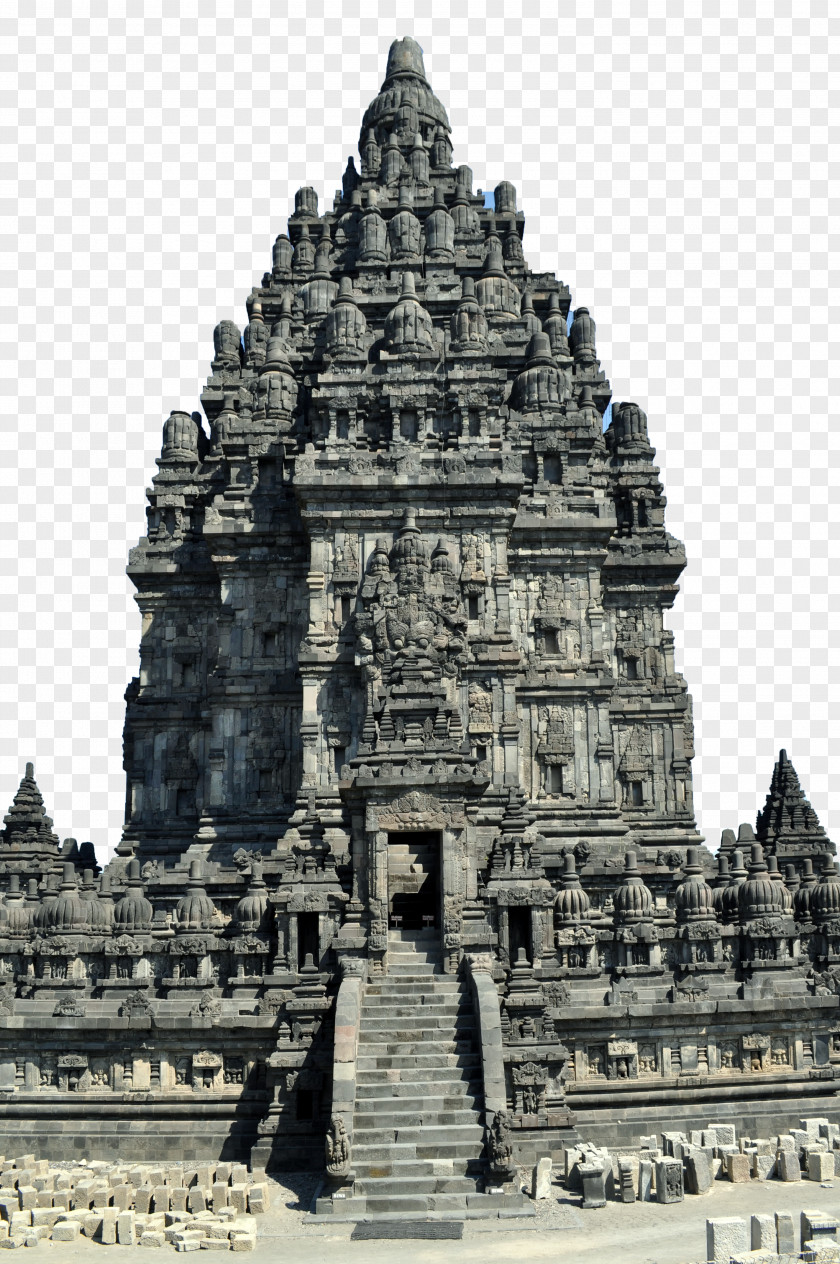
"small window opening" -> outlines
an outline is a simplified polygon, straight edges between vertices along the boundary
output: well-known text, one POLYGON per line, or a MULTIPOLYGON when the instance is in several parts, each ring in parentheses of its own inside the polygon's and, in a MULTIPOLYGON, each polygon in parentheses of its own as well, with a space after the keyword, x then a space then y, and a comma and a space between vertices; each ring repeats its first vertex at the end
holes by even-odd
POLYGON ((352 616, 353 612, 353 598, 349 595, 342 595, 340 601, 340 617, 343 624, 348 622, 352 616))
POLYGON ((546 770, 546 783, 548 792, 554 794, 562 794, 564 788, 563 765, 549 765, 546 770))
POLYGON ((277 634, 274 632, 265 632, 263 640, 263 657, 272 657, 276 656, 277 650, 277 634))
POLYGON ((333 747, 334 763, 334 769, 336 776, 340 778, 342 768, 346 760, 346 747, 333 747))
POLYGON ((630 657, 625 660, 625 672, 627 680, 638 680, 638 660, 634 657, 630 657))
POLYGON ((314 1106, 313 1091, 308 1089, 298 1089, 296 1096, 296 1117, 298 1121, 309 1121, 313 1120, 314 1106))
POLYGON ((179 816, 187 816, 194 815, 196 810, 196 795, 194 789, 182 789, 177 789, 176 800, 176 814, 179 816))
POLYGON ((479 744, 476 747, 476 755, 479 762, 483 762, 487 760, 488 750, 487 745, 479 744))
POLYGON ((643 802, 643 787, 641 781, 635 781, 630 783, 630 801, 632 806, 642 806, 643 802))
POLYGON ((468 618, 471 620, 478 620, 480 616, 479 603, 479 598, 475 595, 470 595, 468 598, 468 618))
POLYGON ((406 410, 400 414, 400 433, 402 438, 408 441, 413 441, 417 440, 418 424, 417 412, 406 410))
POLYGON ((556 630, 551 629, 547 629, 544 634, 544 645, 546 654, 557 654, 559 650, 558 634, 556 630))

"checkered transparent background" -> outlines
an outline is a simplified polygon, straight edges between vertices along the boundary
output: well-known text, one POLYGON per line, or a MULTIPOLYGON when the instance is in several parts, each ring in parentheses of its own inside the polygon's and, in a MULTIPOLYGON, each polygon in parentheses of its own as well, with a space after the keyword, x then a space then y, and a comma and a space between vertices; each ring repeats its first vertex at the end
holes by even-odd
POLYGON ((525 250, 533 267, 554 269, 597 319, 599 354, 618 399, 634 399, 646 409, 668 492, 670 529, 686 541, 690 562, 673 617, 679 661, 694 695, 698 754, 694 765, 698 820, 710 843, 763 804, 776 750, 786 745, 824 825, 840 834, 840 796, 829 775, 840 754, 840 646, 837 635, 839 445, 829 403, 838 396, 837 342, 837 181, 829 169, 830 105, 837 105, 839 22, 826 1, 659 0, 655 3, 422 3, 253 0, 91 5, 35 0, 1 21, 3 225, 2 551, 0 809, 9 801, 30 758, 60 834, 92 839, 103 854, 119 840, 124 795, 121 755, 124 686, 137 669, 139 621, 124 572, 127 550, 144 529, 144 495, 169 409, 195 409, 219 318, 245 323, 244 298, 261 277, 299 185, 312 183, 329 202, 357 140, 362 111, 379 88, 391 39, 410 32, 421 42, 431 83, 450 113, 456 162, 469 161, 483 189, 510 178, 527 216, 525 250))

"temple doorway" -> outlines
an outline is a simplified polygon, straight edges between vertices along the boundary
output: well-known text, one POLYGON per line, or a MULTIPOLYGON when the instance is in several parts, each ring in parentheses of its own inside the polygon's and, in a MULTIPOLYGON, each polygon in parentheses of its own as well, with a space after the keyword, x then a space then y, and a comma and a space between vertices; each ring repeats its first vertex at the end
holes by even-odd
POLYGON ((412 833, 388 833, 388 888, 389 924, 390 928, 410 931, 438 928, 440 924, 440 834, 436 832, 412 833))

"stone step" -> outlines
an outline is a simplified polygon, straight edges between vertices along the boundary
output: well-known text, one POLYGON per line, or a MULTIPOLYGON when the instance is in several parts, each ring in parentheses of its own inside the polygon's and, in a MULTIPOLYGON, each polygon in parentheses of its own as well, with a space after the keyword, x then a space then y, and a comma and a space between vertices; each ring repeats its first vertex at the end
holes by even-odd
POLYGON ((413 1101, 415 1105, 405 1109, 420 1108, 419 1103, 425 1104, 422 1108, 428 1108, 428 1103, 440 1101, 450 1103, 462 1109, 465 1100, 480 1101, 480 1082, 476 1076, 472 1081, 468 1080, 445 1082, 435 1091, 430 1081, 423 1085, 407 1081, 396 1083, 392 1081, 382 1081, 375 1083, 357 1084, 356 1109, 373 1109, 362 1103, 370 1102, 413 1101), (425 1087, 427 1092, 421 1091, 425 1087))
POLYGON ((369 1194, 366 1197, 366 1208, 368 1213, 378 1216, 384 1213, 398 1213, 402 1215, 413 1212, 454 1211, 466 1212, 466 1194, 452 1194, 384 1195, 369 1194))
POLYGON ((358 1161, 354 1153, 353 1167, 359 1179, 375 1179, 421 1177, 430 1178, 444 1177, 449 1178, 470 1176, 473 1180, 484 1171, 484 1160, 479 1157, 445 1159, 358 1161))
MULTIPOLYGON (((392 1082, 399 1083, 440 1083, 447 1081, 459 1082, 462 1078, 461 1068, 442 1064, 440 1066, 430 1065, 411 1067, 396 1067, 392 1069, 399 1073, 392 1082)), ((378 1067, 374 1069, 358 1069, 357 1074, 357 1085, 388 1083, 384 1078, 382 1073, 389 1068, 378 1067)))
POLYGON ((460 1053, 441 1054, 437 1052, 423 1052, 415 1054, 377 1054, 359 1053, 356 1064, 358 1070, 382 1070, 405 1069, 417 1066, 440 1067, 455 1069, 473 1068, 481 1064, 477 1054, 471 1047, 460 1053))
POLYGON ((472 1008, 439 1000, 422 998, 412 1003, 406 998, 399 998, 395 1000, 388 998, 374 998, 375 1003, 365 1000, 361 1014, 362 1019, 375 1019, 380 1017, 411 1018, 423 1019, 426 1015, 454 1024, 472 1019, 472 1008))
POLYGON ((462 1105, 448 1109, 442 1106, 424 1109, 420 1108, 402 1110, 394 1110, 381 1108, 370 1111, 358 1111, 358 1105, 353 1120, 354 1136, 361 1136, 371 1131, 388 1130, 400 1131, 406 1128, 420 1128, 424 1129, 446 1127, 473 1127, 478 1125, 476 1112, 470 1108, 462 1105))
MULTIPOLYGON (((355 1143, 362 1146, 375 1145, 393 1145, 398 1149, 403 1145, 423 1146, 428 1149, 433 1149, 437 1145, 470 1145, 476 1148, 484 1141, 484 1129, 476 1122, 469 1124, 434 1124, 424 1128, 413 1124, 406 1127, 356 1127, 355 1122, 352 1131, 355 1143)), ((420 1154, 418 1149, 417 1158, 430 1158, 428 1154, 420 1154)))
POLYGON ((354 1164, 366 1162, 373 1164, 406 1161, 454 1159, 452 1160, 475 1160, 479 1149, 475 1141, 461 1141, 441 1142, 419 1145, 405 1142, 401 1143, 374 1141, 354 1141, 353 1152, 354 1164))
POLYGON ((407 1034, 420 1031, 434 1030, 439 1034, 441 1030, 454 1031, 458 1034, 473 1031, 476 1025, 471 1015, 455 1020, 453 1016, 429 1013, 419 1010, 409 1010, 406 1014, 391 1016, 385 1011, 380 1014, 369 1014, 363 1009, 360 1018, 360 1032, 394 1032, 400 1029, 400 1018, 417 1019, 406 1030, 407 1034))
POLYGON ((387 976, 379 977, 367 983, 365 990, 365 997, 382 994, 413 991, 419 987, 442 994, 449 994, 460 993, 463 989, 463 985, 454 975, 425 975, 418 983, 402 976, 396 977, 387 976))
POLYGON ((363 1194, 374 1197, 385 1196, 425 1196, 437 1194, 471 1194, 477 1192, 477 1177, 432 1176, 373 1178, 357 1177, 354 1187, 354 1195, 363 1194))

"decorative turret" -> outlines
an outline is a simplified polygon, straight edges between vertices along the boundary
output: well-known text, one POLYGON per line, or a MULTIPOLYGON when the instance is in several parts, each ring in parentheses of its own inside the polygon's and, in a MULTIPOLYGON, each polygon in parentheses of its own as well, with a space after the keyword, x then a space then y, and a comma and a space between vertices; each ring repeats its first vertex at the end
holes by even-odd
POLYGON ((447 262, 454 259, 455 225, 452 217, 447 210, 442 190, 436 189, 435 194, 434 209, 424 222, 424 230, 426 243, 425 252, 427 259, 439 262, 447 262))
POLYGON ((800 886, 794 895, 794 915, 797 921, 806 923, 811 921, 811 901, 813 892, 819 880, 813 869, 813 863, 810 857, 806 857, 802 862, 802 873, 800 886))
POLYGON ((558 364, 563 366, 571 365, 572 361, 569 349, 567 327, 567 320, 560 309, 559 294, 554 290, 549 297, 549 312, 543 324, 543 331, 548 335, 552 354, 558 364))
POLYGON ((826 857, 823 870, 818 881, 812 890, 810 903, 813 920, 818 924, 835 919, 840 919, 840 875, 836 861, 826 857))
POLYGON ((511 407, 523 413, 535 412, 559 408, 568 395, 566 377, 553 361, 548 336, 540 331, 531 337, 526 354, 526 367, 514 381, 510 399, 511 407))
POLYGON ((515 187, 509 181, 502 181, 496 187, 494 191, 494 206, 496 214, 516 214, 516 200, 517 196, 515 187))
POLYGON ((302 223, 294 248, 292 265, 295 272, 310 272, 314 266, 315 246, 311 239, 308 224, 302 223))
POLYGON ((800 864, 807 857, 820 858, 827 853, 833 853, 834 848, 810 803, 805 797, 796 772, 783 748, 774 767, 770 788, 764 807, 757 816, 756 835, 768 851, 776 855, 780 863, 790 860, 800 864))
POLYGON ((725 889, 722 900, 722 920, 726 923, 736 923, 739 915, 739 894, 740 888, 747 879, 748 872, 743 862, 743 852, 737 848, 732 853, 730 864, 730 879, 728 887, 725 889))
POLYGON ((718 870, 713 891, 713 905, 716 915, 723 920, 725 892, 730 885, 729 856, 718 853, 718 870))
POLYGON ((24 895, 20 885, 20 876, 16 873, 11 873, 9 879, 9 885, 5 900, 5 925, 3 929, 3 934, 13 937, 24 936, 28 935, 31 925, 31 918, 30 911, 26 904, 24 895))
POLYGON ((444 108, 429 86, 425 73, 422 50, 413 38, 408 37, 393 41, 389 53, 385 78, 379 93, 368 107, 363 117, 359 144, 360 152, 365 156, 369 133, 373 132, 380 144, 387 134, 405 155, 409 156, 415 145, 417 134, 426 137, 435 137, 439 131, 446 137, 450 131, 449 122, 444 108))
POLYGON ((741 884, 738 895, 740 917, 743 922, 765 917, 777 917, 782 915, 785 903, 778 883, 774 882, 770 876, 761 845, 755 842, 752 846, 752 852, 748 878, 741 884))
POLYGON ((534 310, 533 299, 530 293, 526 291, 522 296, 520 308, 520 313, 527 332, 529 336, 543 332, 541 324, 534 310))
POLYGON ((369 189, 367 196, 367 204, 360 219, 358 254, 359 261, 367 264, 384 263, 387 257, 388 230, 378 205, 376 189, 369 189))
POLYGON ((214 330, 214 358, 212 365, 214 371, 220 371, 240 368, 244 360, 241 339, 241 333, 237 325, 233 321, 225 320, 219 323, 214 330))
POLYGON ((340 281, 338 295, 334 306, 327 316, 326 327, 326 340, 327 350, 334 356, 357 357, 363 353, 367 322, 354 297, 351 277, 343 276, 340 281))
POLYGON ((433 354, 436 348, 432 318, 420 302, 416 294, 414 274, 407 271, 402 274, 400 299, 387 315, 385 322, 385 345, 392 354, 410 356, 427 356, 433 354))
POLYGON ((625 855, 625 867, 621 882, 614 895, 614 919, 619 926, 652 920, 653 911, 653 898, 650 890, 645 884, 636 862, 636 852, 631 850, 625 855))
POLYGON ((450 325, 451 338, 450 350, 457 354, 483 354, 487 352, 488 326, 486 317, 475 297, 475 284, 472 278, 464 276, 461 283, 461 300, 451 318, 450 325))
POLYGON ((418 186, 428 186, 430 179, 430 169, 429 156, 424 146, 422 136, 417 132, 409 159, 409 165, 413 178, 418 186))
POLYGON ((88 905, 80 896, 77 884, 75 867, 69 862, 63 865, 63 875, 57 898, 51 902, 44 915, 43 928, 47 933, 60 934, 86 933, 90 927, 90 919, 88 905))
POLYGON ((575 856, 568 852, 565 857, 560 889, 554 903, 554 923, 559 926, 575 925, 587 921, 591 906, 589 897, 582 887, 575 866, 575 856))
POLYGON ((431 163, 434 170, 450 169, 453 151, 451 141, 443 128, 438 126, 435 133, 435 138, 431 150, 431 163))
POLYGON ((209 930, 216 913, 215 906, 205 890, 202 870, 203 866, 201 860, 191 860, 187 892, 179 901, 175 911, 175 925, 177 931, 183 933, 209 930))
POLYGON ((173 410, 163 427, 163 438, 161 456, 158 462, 158 466, 171 465, 183 465, 192 466, 197 463, 203 451, 205 437, 195 413, 191 415, 183 411, 173 410))
POLYGON ((320 320, 326 315, 335 299, 338 289, 337 284, 330 279, 330 258, 331 244, 327 229, 316 250, 313 274, 310 280, 301 287, 299 295, 303 305, 304 322, 308 324, 320 320))
POLYGON ((766 859, 768 867, 768 874, 771 880, 777 884, 779 896, 781 900, 782 911, 784 915, 788 916, 793 914, 793 902, 792 897, 785 883, 785 880, 779 869, 776 856, 768 856, 766 859))
POLYGON ((266 929, 269 910, 268 894, 266 884, 262 877, 262 863, 258 856, 252 860, 247 891, 237 903, 233 921, 238 932, 242 934, 257 933, 266 929))
POLYGON ((506 320, 519 318, 520 297, 517 288, 507 276, 504 269, 501 240, 494 232, 487 237, 487 250, 480 278, 477 283, 476 290, 477 297, 488 316, 506 320))
POLYGON ((569 346, 576 366, 582 367, 597 364, 595 341, 596 326, 587 308, 581 307, 575 311, 573 320, 569 333, 569 346))
POLYGON ((396 262, 418 259, 421 251, 422 227, 413 210, 411 191, 408 185, 400 184, 397 212, 388 224, 388 237, 391 259, 396 262))
POLYGON ((455 239, 459 242, 479 239, 481 234, 479 217, 477 211, 472 207, 466 186, 460 183, 456 185, 455 194, 450 211, 455 229, 455 239))
POLYGON ((318 195, 314 188, 307 186, 297 190, 294 197, 295 209, 291 219, 318 219, 318 195))
POLYGON ((49 858, 57 856, 59 840, 52 827, 54 822, 45 813, 43 799, 34 777, 34 765, 27 762, 24 776, 8 812, 4 818, 4 827, 0 844, 0 854, 7 859, 17 858, 26 859, 38 857, 49 858))
POLYGON ((712 889, 705 881, 699 861, 698 848, 688 847, 686 862, 683 867, 685 878, 677 888, 675 894, 675 905, 677 920, 684 923, 715 920, 714 898, 712 889))
POLYGON ((139 862, 133 858, 127 865, 127 888, 125 893, 115 905, 113 915, 113 930, 116 935, 124 934, 133 935, 150 931, 154 908, 144 894, 139 862))
POLYGON ((275 279, 287 278, 292 269, 293 263, 294 248, 287 234, 281 232, 276 239, 272 251, 272 272, 275 279))

